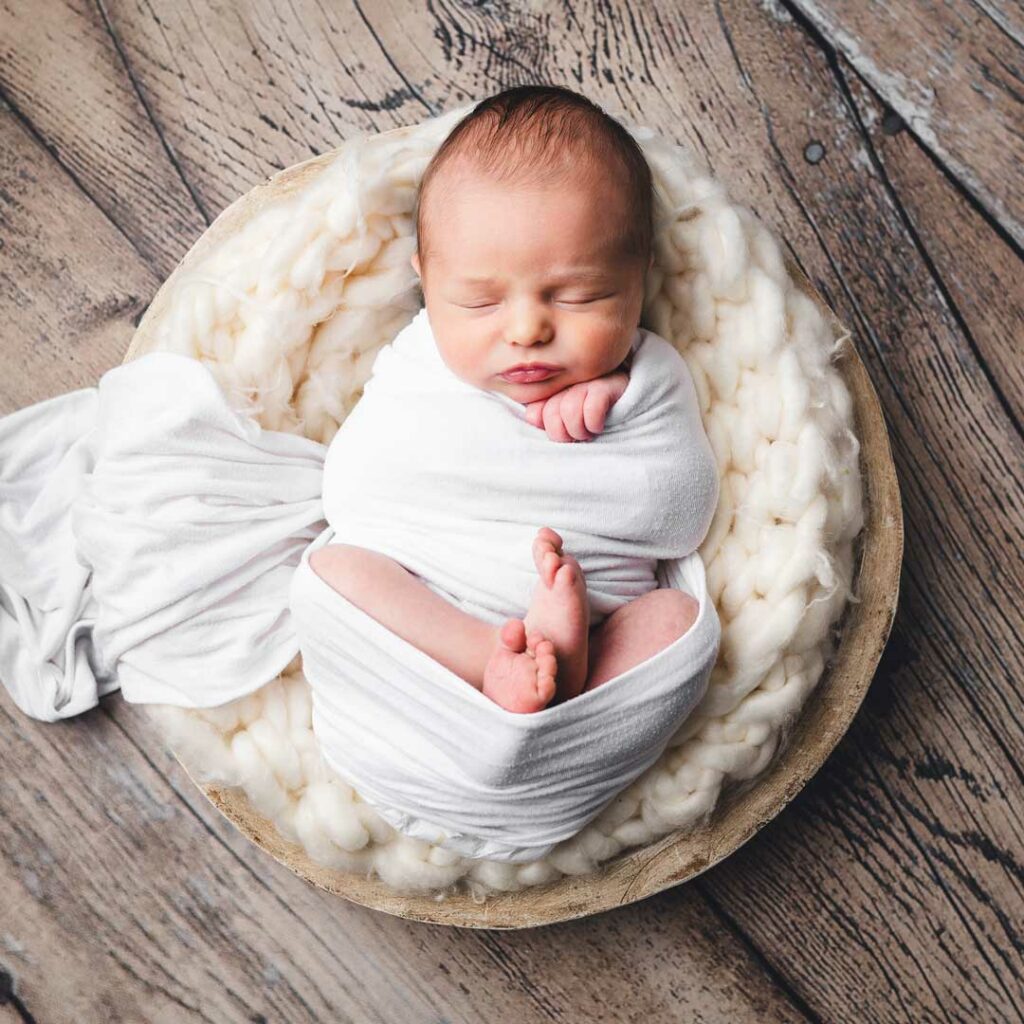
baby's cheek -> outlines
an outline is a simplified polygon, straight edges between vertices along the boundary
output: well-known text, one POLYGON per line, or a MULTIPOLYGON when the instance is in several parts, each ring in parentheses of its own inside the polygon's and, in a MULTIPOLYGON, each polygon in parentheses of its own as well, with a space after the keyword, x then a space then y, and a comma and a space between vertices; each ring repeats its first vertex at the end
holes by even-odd
POLYGON ((623 339, 626 335, 617 321, 608 318, 598 319, 588 325, 577 363, 576 369, 580 380, 595 379, 613 370, 624 357, 622 353, 623 339))
POLYGON ((480 346, 474 342, 474 338, 466 336, 464 332, 448 332, 443 334, 439 329, 437 335, 438 350, 449 369, 461 378, 476 383, 486 372, 486 361, 481 355, 480 346))

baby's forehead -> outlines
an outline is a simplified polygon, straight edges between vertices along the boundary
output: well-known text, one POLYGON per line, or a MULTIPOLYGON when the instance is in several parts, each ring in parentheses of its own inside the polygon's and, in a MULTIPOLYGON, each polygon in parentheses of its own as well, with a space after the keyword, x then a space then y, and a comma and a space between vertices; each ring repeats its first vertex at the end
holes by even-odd
POLYGON ((465 150, 442 166, 433 184, 441 184, 440 188, 432 189, 440 199, 457 197, 460 189, 478 185, 505 192, 512 196, 526 188, 542 187, 552 191, 563 190, 578 193, 593 190, 605 190, 616 177, 613 168, 585 145, 577 149, 539 154, 535 159, 509 145, 505 152, 488 150, 485 157, 475 143, 469 142, 465 150))
POLYGON ((452 251, 452 239, 457 237, 464 243, 470 235, 477 246, 492 243, 502 248, 513 236, 527 238, 515 218, 525 216, 531 225, 543 220, 550 228, 557 222, 563 245, 552 240, 549 249, 582 248, 590 258, 607 248, 607 257, 597 263, 620 263, 632 227, 628 185, 607 163, 595 159, 576 161, 556 154, 552 161, 538 162, 524 171, 520 164, 494 166, 492 161, 476 162, 462 153, 438 169, 421 204, 423 209, 420 256, 424 261, 438 257, 442 249, 458 264, 460 253, 452 251), (544 208, 539 213, 532 205, 539 199, 544 208), (571 197, 572 201, 561 204, 559 196, 571 197), (505 222, 510 216, 514 222, 511 228, 505 222))

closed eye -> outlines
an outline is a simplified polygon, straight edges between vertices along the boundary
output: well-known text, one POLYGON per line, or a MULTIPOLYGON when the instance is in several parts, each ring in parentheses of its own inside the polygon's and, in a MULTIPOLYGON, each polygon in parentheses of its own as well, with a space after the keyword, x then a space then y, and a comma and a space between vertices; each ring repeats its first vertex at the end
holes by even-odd
MULTIPOLYGON (((564 299, 557 300, 560 304, 564 305, 577 306, 590 304, 614 297, 615 293, 610 293, 599 295, 580 298, 564 299)), ((489 309, 501 304, 498 302, 480 302, 478 303, 456 303, 461 308, 470 310, 489 309)))
POLYGON ((601 295, 586 298, 574 299, 562 299, 561 302, 568 305, 579 305, 588 304, 612 297, 614 293, 601 295))

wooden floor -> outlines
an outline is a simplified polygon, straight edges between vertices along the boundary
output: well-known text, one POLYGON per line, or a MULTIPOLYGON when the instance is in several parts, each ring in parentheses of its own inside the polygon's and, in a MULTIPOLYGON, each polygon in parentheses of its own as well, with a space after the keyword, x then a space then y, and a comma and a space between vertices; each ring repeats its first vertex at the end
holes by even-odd
POLYGON ((522 933, 472 932, 410 923, 336 900, 298 880, 235 832, 191 785, 140 710, 113 696, 84 717, 52 726, 29 721, 0 695, 0 1022, 537 1022, 1024 1021, 1024 742, 1021 550, 1024 546, 1024 321, 1021 250, 1024 245, 1024 9, 1010 0, 742 0, 622 3, 302 0, 254 5, 203 0, 4 0, 0 8, 0 413, 84 385, 118 363, 153 292, 221 208, 272 173, 359 134, 411 123, 516 83, 558 81, 702 151, 720 177, 772 227, 853 332, 888 417, 905 506, 907 537, 901 608, 880 672, 851 730, 809 788, 738 853, 690 884, 598 917, 522 933))

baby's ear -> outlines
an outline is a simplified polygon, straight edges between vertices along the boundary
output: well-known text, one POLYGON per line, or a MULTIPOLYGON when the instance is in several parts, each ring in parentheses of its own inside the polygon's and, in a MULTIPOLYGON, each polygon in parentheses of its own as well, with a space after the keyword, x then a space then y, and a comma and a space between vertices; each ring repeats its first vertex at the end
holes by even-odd
POLYGON ((421 276, 421 271, 419 258, 417 253, 414 251, 410 258, 410 262, 418 277, 421 276))

